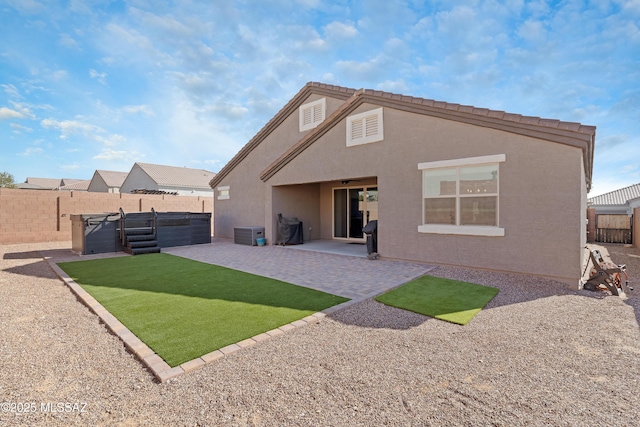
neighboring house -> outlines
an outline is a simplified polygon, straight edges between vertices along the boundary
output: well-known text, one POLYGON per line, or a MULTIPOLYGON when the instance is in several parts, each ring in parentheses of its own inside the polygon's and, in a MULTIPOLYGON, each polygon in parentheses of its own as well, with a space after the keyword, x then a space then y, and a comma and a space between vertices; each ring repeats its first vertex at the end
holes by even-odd
POLYGON ((38 189, 55 190, 59 188, 62 184, 62 180, 58 178, 47 178, 27 177, 25 183, 17 184, 17 188, 24 189, 38 189))
POLYGON ((277 214, 298 217, 303 223, 305 241, 318 238, 363 243, 362 227, 370 220, 379 219, 378 248, 382 257, 544 276, 577 286, 581 275, 583 249, 586 242, 586 202, 591 183, 595 127, 370 90, 360 90, 309 82, 262 128, 210 182, 214 195, 215 236, 232 239, 235 227, 263 226, 270 243, 278 241, 277 214))
POLYGON ((609 243, 623 243, 627 244, 635 241, 633 224, 634 218, 634 210, 640 207, 640 183, 587 199, 588 200, 588 209, 587 213, 589 220, 589 241, 609 243))
POLYGON ((56 178, 46 178, 28 177, 24 183, 17 184, 15 188, 24 189, 55 190, 68 190, 72 189, 80 191, 85 191, 89 181, 78 179, 74 179, 64 178, 60 179, 56 178), (71 187, 75 184, 75 188, 71 187))
POLYGON ((59 190, 64 191, 87 191, 90 183, 90 180, 67 180, 63 182, 69 182, 68 184, 62 185, 59 189, 59 190))
POLYGON ((127 172, 123 172, 102 170, 96 170, 92 178, 88 187, 89 192, 118 193, 120 192, 120 188, 125 180, 128 174, 127 172))
POLYGON ((640 183, 597 196, 588 199, 588 207, 595 209, 596 214, 622 214, 630 216, 633 214, 633 209, 640 206, 640 183))
POLYGON ((120 191, 122 193, 142 192, 155 194, 170 193, 175 193, 186 196, 202 196, 211 197, 213 193, 208 183, 215 177, 215 173, 206 170, 142 163, 139 162, 134 164, 121 186, 120 191))
POLYGON ((60 187, 64 187, 72 185, 86 182, 88 186, 88 184, 89 180, 75 179, 64 178, 60 180, 60 187))

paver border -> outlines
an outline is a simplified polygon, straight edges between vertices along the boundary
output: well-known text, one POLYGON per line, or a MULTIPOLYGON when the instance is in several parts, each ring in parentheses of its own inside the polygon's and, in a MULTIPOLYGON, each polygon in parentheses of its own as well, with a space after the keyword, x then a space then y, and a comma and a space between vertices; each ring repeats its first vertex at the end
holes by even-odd
POLYGON ((108 330, 119 338, 125 346, 154 376, 159 382, 163 383, 191 371, 198 369, 237 352, 277 336, 310 324, 318 323, 328 315, 360 301, 354 298, 338 305, 330 307, 324 310, 258 335, 224 347, 191 360, 173 368, 169 365, 149 347, 134 334, 94 298, 64 272, 51 257, 43 257, 57 276, 72 292, 77 298, 81 302, 103 322, 108 330))

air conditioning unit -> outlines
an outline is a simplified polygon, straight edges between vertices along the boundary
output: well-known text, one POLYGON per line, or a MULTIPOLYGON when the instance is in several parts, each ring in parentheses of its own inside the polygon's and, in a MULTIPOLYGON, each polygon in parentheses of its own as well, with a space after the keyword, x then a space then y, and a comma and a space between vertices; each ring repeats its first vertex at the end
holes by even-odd
POLYGON ((264 227, 250 226, 248 227, 238 227, 234 228, 234 243, 239 244, 255 246, 258 244, 256 239, 264 237, 265 229, 264 227))

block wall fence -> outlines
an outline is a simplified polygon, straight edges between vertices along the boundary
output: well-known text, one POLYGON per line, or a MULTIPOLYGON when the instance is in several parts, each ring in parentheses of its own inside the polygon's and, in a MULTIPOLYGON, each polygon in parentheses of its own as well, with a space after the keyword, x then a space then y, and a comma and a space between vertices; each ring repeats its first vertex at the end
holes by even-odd
POLYGON ((118 212, 121 207, 125 212, 149 212, 152 207, 159 212, 186 212, 213 213, 213 197, 190 196, 151 195, 40 190, 24 190, 0 188, 0 244, 34 243, 56 241, 72 241, 70 215, 118 212))

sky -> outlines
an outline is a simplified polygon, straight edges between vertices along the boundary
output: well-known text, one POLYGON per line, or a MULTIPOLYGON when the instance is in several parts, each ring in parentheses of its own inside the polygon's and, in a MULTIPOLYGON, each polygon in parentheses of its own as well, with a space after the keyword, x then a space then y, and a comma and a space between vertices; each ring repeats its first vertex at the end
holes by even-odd
POLYGON ((499 0, 372 0, 368 1, 282 0, 126 0, 0 0, 0 171, 12 174, 16 183, 30 177, 90 179, 96 169, 128 172, 136 161, 204 169, 217 172, 310 80, 347 87, 383 90, 407 95, 597 126, 591 197, 640 182, 640 0, 545 1, 499 0))

